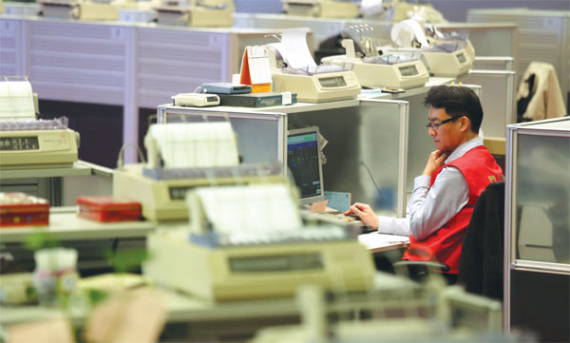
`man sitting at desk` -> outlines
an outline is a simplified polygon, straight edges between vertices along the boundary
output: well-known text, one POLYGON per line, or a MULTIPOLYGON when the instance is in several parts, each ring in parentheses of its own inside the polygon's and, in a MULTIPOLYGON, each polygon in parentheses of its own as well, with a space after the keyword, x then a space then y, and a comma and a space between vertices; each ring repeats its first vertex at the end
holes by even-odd
MULTIPOLYGON (((377 216, 369 205, 359 203, 353 204, 345 214, 356 213, 363 223, 383 233, 401 235, 410 235, 410 243, 421 242, 438 262, 448 265, 451 270, 445 275, 449 283, 454 283, 457 277, 459 260, 464 234, 475 205, 481 193, 489 183, 503 179, 503 172, 478 135, 483 116, 482 106, 476 94, 470 88, 453 86, 439 86, 431 88, 424 102, 429 108, 427 129, 437 149, 430 154, 422 175, 415 178, 413 191, 407 207, 408 218, 394 218, 377 216)), ((404 253, 403 259, 416 260, 421 258, 410 254, 409 250, 404 253)))

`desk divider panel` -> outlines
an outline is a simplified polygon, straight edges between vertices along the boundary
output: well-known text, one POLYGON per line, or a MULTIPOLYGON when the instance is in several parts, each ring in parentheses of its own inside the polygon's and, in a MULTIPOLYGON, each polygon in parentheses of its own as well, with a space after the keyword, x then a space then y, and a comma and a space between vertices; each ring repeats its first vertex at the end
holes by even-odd
POLYGON ((238 151, 244 163, 257 163, 273 161, 277 161, 283 163, 283 171, 285 176, 286 170, 286 149, 287 127, 287 114, 266 112, 254 112, 250 113, 240 112, 230 112, 213 109, 205 109, 187 108, 164 105, 160 105, 158 109, 159 123, 180 122, 223 121, 229 119, 233 129, 237 135, 238 139, 238 151))
POLYGON ((174 28, 136 27, 136 51, 135 55, 136 69, 135 88, 138 107, 147 108, 153 108, 162 103, 169 101, 171 96, 180 93, 190 93, 203 83, 212 82, 229 81, 231 76, 227 53, 230 43, 230 34, 226 32, 213 32, 174 28))
POLYGON ((360 137, 361 153, 360 183, 364 190, 366 199, 374 201, 368 202, 374 205, 376 210, 400 217, 406 217, 406 171, 408 160, 408 137, 409 103, 405 101, 391 100, 363 100, 360 105, 361 123, 360 137))
POLYGON ((359 106, 293 113, 289 114, 289 128, 293 129, 311 126, 318 126, 321 133, 328 142, 323 151, 327 162, 323 165, 324 191, 350 192, 352 196, 351 202, 361 202, 370 204, 377 211, 384 212, 388 215, 401 217, 405 216, 405 156, 408 106, 406 101, 374 100, 361 100, 359 106), (378 190, 374 184, 378 184, 378 190))
POLYGON ((26 35, 29 50, 27 54, 28 72, 34 91, 40 99, 104 104, 109 105, 121 105, 125 102, 127 70, 127 54, 130 28, 122 25, 117 25, 89 23, 74 21, 24 20, 26 35))
POLYGON ((507 151, 505 193, 505 259, 503 268, 504 274, 504 326, 508 333, 523 329, 533 333, 539 342, 568 342, 570 338, 568 324, 570 317, 570 226, 570 118, 566 117, 511 125, 507 126, 507 151))
POLYGON ((506 138, 506 126, 517 122, 514 109, 515 99, 515 85, 514 87, 515 72, 511 71, 489 70, 471 70, 470 72, 458 80, 465 83, 481 85, 482 89, 480 97, 483 108, 484 114, 483 120, 481 128, 485 137, 502 138, 506 138))
POLYGON ((24 21, 1 18, 0 21, 0 75, 5 76, 14 75, 12 76, 23 75, 27 75, 24 48, 26 44, 26 39, 24 39, 24 21))

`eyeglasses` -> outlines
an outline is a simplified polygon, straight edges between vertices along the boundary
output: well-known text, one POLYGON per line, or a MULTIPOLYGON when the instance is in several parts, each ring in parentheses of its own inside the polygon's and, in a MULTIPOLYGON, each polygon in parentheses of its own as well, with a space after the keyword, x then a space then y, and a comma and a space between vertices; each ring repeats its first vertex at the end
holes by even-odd
POLYGON ((461 115, 450 118, 449 118, 438 123, 434 122, 431 122, 426 125, 426 128, 430 129, 430 128, 434 130, 435 131, 442 125, 452 121, 454 121, 464 116, 465 115, 461 115))

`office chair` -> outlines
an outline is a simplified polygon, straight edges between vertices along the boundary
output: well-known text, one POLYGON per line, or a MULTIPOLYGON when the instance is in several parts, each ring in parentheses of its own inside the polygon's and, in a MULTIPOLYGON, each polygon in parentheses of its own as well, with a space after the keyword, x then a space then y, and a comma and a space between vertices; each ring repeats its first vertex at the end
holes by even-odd
MULTIPOLYGON (((504 223, 504 204, 505 182, 499 181, 489 184, 481 194, 476 204, 470 221, 466 229, 459 264, 459 274, 456 282, 462 285, 468 292, 485 296, 502 301, 503 295, 503 259, 504 223)), ((413 254, 421 257, 423 261, 401 261, 394 263, 395 269, 405 269, 411 279, 421 282, 432 273, 440 272, 444 273, 449 270, 449 266, 436 261, 428 249, 417 243, 410 247, 415 250, 413 254)))
POLYGON ((502 301, 503 297, 503 257, 504 230, 505 181, 490 183, 483 192, 477 202, 465 234, 459 265, 458 283, 464 286, 467 292, 485 296, 502 301))

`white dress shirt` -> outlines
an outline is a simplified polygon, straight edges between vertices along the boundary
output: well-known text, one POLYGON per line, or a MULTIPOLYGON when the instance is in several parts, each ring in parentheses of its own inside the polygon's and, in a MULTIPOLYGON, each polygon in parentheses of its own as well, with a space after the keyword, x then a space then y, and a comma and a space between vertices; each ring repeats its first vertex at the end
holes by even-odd
MULTIPOLYGON (((432 187, 430 188, 431 176, 421 175, 415 178, 413 192, 407 206, 408 217, 404 218, 396 218, 379 216, 378 227, 378 232, 382 233, 406 236, 412 234, 416 240, 423 240, 443 226, 459 212, 468 203, 469 188, 463 175, 456 167, 446 166, 441 171, 436 178, 432 187)), ((481 138, 477 137, 462 144, 445 160, 444 165, 462 156, 468 151, 483 144, 481 138)))

